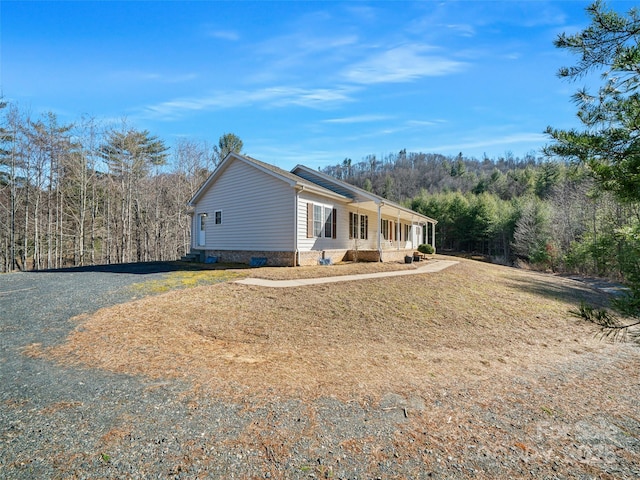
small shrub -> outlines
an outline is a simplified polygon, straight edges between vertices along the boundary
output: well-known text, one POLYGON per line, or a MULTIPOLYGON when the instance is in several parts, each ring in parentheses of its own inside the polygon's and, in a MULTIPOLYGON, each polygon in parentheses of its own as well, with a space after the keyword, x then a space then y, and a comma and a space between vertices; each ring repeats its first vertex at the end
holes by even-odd
POLYGON ((420 253, 427 254, 433 254, 435 250, 434 249, 432 245, 428 244, 421 244, 418 246, 418 250, 420 253))

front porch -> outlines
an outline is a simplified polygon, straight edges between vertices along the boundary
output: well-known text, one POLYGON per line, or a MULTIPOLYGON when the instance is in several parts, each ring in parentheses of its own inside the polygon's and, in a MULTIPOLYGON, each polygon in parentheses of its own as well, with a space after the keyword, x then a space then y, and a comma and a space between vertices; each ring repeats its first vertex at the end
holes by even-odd
POLYGON ((355 214, 355 218, 367 217, 368 223, 367 235, 363 236, 356 227, 352 233, 351 217, 349 227, 352 250, 365 252, 366 261, 388 261, 403 260, 405 255, 410 255, 417 249, 420 244, 430 244, 435 251, 435 228, 437 221, 396 204, 388 203, 376 199, 355 201, 350 204, 350 208, 355 214), (368 260, 372 255, 376 259, 368 260))

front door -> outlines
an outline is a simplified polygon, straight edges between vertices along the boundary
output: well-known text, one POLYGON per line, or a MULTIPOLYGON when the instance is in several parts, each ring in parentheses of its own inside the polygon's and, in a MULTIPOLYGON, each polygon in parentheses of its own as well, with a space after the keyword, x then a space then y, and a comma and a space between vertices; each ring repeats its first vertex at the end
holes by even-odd
POLYGON ((205 229, 206 225, 206 220, 207 214, 199 214, 198 239, 198 246, 204 246, 206 243, 206 233, 205 229))
POLYGON ((414 225, 412 229, 413 233, 413 248, 415 248, 422 243, 422 226, 418 225, 414 225))

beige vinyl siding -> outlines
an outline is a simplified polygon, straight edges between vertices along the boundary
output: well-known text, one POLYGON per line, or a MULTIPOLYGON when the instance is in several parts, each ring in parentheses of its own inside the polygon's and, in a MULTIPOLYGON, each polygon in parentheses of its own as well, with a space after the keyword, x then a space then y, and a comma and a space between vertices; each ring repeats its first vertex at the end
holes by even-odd
MULTIPOLYGON (((349 238, 349 211, 356 211, 347 204, 336 202, 318 195, 311 194, 304 191, 300 193, 298 204, 298 247, 300 251, 343 249, 351 249, 355 248, 355 244, 354 240, 349 238), (322 236, 318 236, 312 235, 308 238, 308 211, 314 211, 308 207, 309 204, 320 205, 324 208, 336 208, 336 217, 335 221, 336 229, 336 238, 329 238, 325 237, 323 232, 322 236)), ((377 248, 375 235, 377 214, 375 212, 363 211, 361 209, 360 214, 368 215, 369 219, 368 224, 368 240, 358 240, 358 248, 363 249, 377 248)))
POLYGON ((303 191, 299 194, 298 207, 298 247, 300 251, 337 249, 348 249, 348 216, 344 205, 322 196, 308 193, 303 191), (325 237, 324 226, 324 221, 321 235, 317 236, 313 235, 313 223, 309 221, 308 212, 313 212, 313 208, 308 205, 321 206, 324 214, 325 209, 335 209, 336 238, 333 238, 333 231, 331 238, 325 237))
POLYGON ((295 190, 290 185, 239 160, 230 163, 220 175, 212 186, 197 203, 195 218, 201 213, 208 213, 206 228, 206 249, 274 251, 294 251, 294 208, 295 190), (215 225, 214 211, 222 210, 222 224, 215 225))

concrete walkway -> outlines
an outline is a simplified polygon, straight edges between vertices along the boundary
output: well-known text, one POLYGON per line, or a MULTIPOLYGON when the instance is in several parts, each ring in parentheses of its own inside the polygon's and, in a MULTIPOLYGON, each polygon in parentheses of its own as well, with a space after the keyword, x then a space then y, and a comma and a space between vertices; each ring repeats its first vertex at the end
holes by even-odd
POLYGON ((254 278, 247 278, 235 281, 235 283, 266 287, 279 288, 296 287, 358 280, 406 275, 411 275, 438 272, 458 263, 458 261, 440 260, 426 262, 426 264, 413 270, 404 270, 373 273, 338 276, 302 279, 282 280, 273 280, 254 278))

